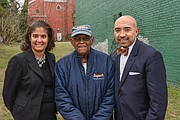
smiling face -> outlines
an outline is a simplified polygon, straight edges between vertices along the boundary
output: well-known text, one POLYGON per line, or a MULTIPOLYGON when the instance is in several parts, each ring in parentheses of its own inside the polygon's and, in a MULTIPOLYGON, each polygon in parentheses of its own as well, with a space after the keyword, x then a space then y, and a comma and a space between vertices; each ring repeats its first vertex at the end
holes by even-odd
POLYGON ((48 44, 48 35, 47 30, 42 27, 38 27, 31 33, 30 38, 31 46, 32 50, 36 56, 36 54, 40 54, 44 53, 46 48, 48 44))
POLYGON ((132 45, 134 42, 138 34, 138 30, 139 31, 137 27, 136 22, 131 16, 123 16, 118 19, 116 21, 114 25, 114 37, 117 43, 122 47, 126 48, 132 45))
POLYGON ((94 38, 86 35, 80 34, 81 35, 77 35, 71 39, 71 43, 75 49, 76 51, 77 49, 78 54, 82 56, 87 56, 87 55, 90 51, 91 46, 94 42, 94 38))

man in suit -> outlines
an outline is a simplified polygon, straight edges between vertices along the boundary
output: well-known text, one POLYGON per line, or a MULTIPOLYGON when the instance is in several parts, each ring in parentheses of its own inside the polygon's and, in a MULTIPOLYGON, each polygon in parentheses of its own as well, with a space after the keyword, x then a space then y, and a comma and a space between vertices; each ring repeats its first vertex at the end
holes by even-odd
POLYGON ((114 33, 115 41, 119 44, 119 48, 115 49, 111 54, 111 56, 114 60, 116 65, 115 78, 115 101, 116 99, 115 108, 115 120, 164 120, 167 106, 167 94, 166 75, 165 64, 164 66, 163 58, 160 52, 138 40, 137 36, 139 30, 136 23, 135 19, 131 16, 126 15, 121 17, 117 19, 114 25, 114 33))

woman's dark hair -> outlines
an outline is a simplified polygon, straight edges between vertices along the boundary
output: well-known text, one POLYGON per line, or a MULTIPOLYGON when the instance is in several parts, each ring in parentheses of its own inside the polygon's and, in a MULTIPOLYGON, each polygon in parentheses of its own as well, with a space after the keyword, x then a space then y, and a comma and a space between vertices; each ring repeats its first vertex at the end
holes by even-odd
POLYGON ((41 20, 40 20, 33 22, 27 29, 27 30, 24 36, 24 39, 20 47, 22 51, 28 51, 26 50, 31 49, 31 46, 30 37, 32 33, 36 28, 41 27, 42 27, 47 30, 48 36, 48 45, 45 51, 49 51, 53 49, 54 46, 55 48, 55 40, 54 33, 53 29, 49 26, 50 25, 45 22, 46 21, 41 20))

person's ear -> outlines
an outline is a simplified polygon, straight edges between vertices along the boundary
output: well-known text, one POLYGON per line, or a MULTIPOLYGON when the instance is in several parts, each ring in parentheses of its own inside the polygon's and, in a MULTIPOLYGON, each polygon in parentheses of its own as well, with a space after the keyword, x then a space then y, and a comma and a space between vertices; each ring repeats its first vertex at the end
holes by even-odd
POLYGON ((93 45, 94 42, 94 37, 92 35, 91 41, 93 45))
POLYGON ((139 32, 139 28, 137 26, 136 31, 136 36, 137 36, 139 32))
POLYGON ((74 46, 74 42, 73 38, 70 38, 70 41, 73 46, 74 46))

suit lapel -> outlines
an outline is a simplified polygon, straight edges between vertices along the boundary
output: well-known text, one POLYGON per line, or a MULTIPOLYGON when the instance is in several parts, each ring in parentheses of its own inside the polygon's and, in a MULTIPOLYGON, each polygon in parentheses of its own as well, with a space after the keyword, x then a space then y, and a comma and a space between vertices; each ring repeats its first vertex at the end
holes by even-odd
POLYGON ((123 83, 124 83, 129 72, 132 65, 136 58, 135 57, 131 57, 129 56, 128 60, 125 66, 121 80, 120 84, 120 88, 121 87, 123 83))
POLYGON ((136 59, 137 53, 138 55, 139 43, 138 39, 137 38, 135 45, 134 43, 134 47, 133 47, 129 57, 125 66, 122 77, 120 84, 120 88, 122 86, 125 81, 127 76, 128 76, 130 69, 136 59))
POLYGON ((36 60, 35 60, 33 52, 30 50, 28 51, 27 52, 27 59, 30 69, 32 69, 32 71, 33 71, 37 74, 44 79, 44 77, 41 70, 38 65, 36 60))
POLYGON ((118 90, 119 89, 120 79, 120 55, 117 55, 115 58, 115 66, 116 64, 115 71, 115 80, 116 78, 115 85, 118 90))

